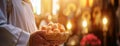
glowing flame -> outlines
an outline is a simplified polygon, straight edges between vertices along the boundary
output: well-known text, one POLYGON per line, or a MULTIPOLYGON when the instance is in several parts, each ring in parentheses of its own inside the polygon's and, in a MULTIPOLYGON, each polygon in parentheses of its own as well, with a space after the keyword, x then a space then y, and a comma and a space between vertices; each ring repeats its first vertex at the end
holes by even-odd
POLYGON ((82 23, 83 28, 84 27, 87 27, 87 21, 85 19, 82 23))
POLYGON ((105 16, 102 21, 105 26, 108 22, 107 18, 105 16))
POLYGON ((59 3, 59 0, 53 0, 53 4, 52 11, 53 15, 56 15, 58 10, 59 10, 60 7, 58 3, 59 3))
POLYGON ((32 4, 33 10, 34 13, 38 15, 42 14, 41 13, 41 0, 30 0, 32 4))
POLYGON ((70 21, 69 20, 67 24, 67 28, 69 31, 72 27, 72 25, 70 21))

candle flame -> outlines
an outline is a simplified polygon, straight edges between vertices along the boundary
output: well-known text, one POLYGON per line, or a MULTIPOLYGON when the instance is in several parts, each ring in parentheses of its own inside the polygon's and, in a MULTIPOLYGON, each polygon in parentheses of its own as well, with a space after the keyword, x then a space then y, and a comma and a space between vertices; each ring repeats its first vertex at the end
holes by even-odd
POLYGON ((67 25, 67 29, 69 29, 69 31, 72 27, 72 25, 70 21, 68 21, 67 25))
POLYGON ((82 23, 83 28, 84 27, 87 27, 87 21, 85 19, 82 23))
POLYGON ((108 21, 106 17, 104 17, 102 23, 103 21, 104 26, 105 25, 109 22, 108 21))

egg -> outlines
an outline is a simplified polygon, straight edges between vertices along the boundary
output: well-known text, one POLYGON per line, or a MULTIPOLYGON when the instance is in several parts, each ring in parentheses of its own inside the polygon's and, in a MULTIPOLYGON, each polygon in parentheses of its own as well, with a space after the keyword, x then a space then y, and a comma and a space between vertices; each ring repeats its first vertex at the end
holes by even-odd
POLYGON ((53 33, 53 31, 51 30, 47 30, 47 33, 53 33))
POLYGON ((55 29, 59 28, 57 27, 59 26, 55 23, 52 27, 55 29))
POLYGON ((52 30, 57 33, 60 33, 60 31, 61 30, 57 29, 52 30))
POLYGON ((49 22, 48 26, 53 26, 55 24, 53 22, 49 22))
POLYGON ((47 30, 47 26, 43 26, 39 29, 42 30, 47 30))
POLYGON ((47 30, 52 30, 52 26, 47 26, 47 30))

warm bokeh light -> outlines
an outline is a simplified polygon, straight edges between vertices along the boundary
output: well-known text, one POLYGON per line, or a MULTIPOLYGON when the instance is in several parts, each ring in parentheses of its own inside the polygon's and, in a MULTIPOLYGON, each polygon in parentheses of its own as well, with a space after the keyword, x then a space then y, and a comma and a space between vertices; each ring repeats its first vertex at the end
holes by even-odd
POLYGON ((82 33, 85 34, 89 33, 88 32, 88 27, 87 29, 88 24, 87 20, 83 20, 82 24, 83 28, 83 29, 82 33))
POLYGON ((82 7, 86 7, 87 3, 87 0, 81 0, 79 1, 80 3, 81 8, 82 7))
POLYGON ((84 33, 88 33, 88 28, 85 28, 85 29, 84 33))
POLYGON ((83 28, 84 27, 87 27, 87 21, 85 19, 82 23, 83 28))
POLYGON ((85 6, 91 7, 93 4, 94 0, 80 0, 80 6, 83 7, 87 7, 85 6))
POLYGON ((66 26, 68 30, 72 29, 72 24, 69 20, 67 23, 67 26, 66 26))
POLYGON ((48 20, 52 20, 52 16, 50 14, 48 17, 48 20))
POLYGON ((105 26, 108 22, 107 18, 105 16, 102 21, 105 26))
POLYGON ((76 11, 77 8, 75 4, 74 3, 70 3, 66 6, 66 10, 65 8, 63 12, 64 14, 64 15, 68 16, 72 13, 76 11))
POLYGON ((40 15, 41 13, 41 0, 30 0, 32 4, 34 14, 40 15))
POLYGON ((89 6, 92 7, 94 1, 93 0, 89 0, 89 6))
POLYGON ((70 44, 72 45, 76 45, 76 43, 73 39, 70 44))
POLYGON ((76 11, 77 8, 75 4, 73 3, 69 3, 67 7, 67 9, 71 10, 69 11, 73 10, 71 11, 76 11))
POLYGON ((52 6, 53 4, 52 11, 53 15, 56 15, 58 10, 59 10, 60 6, 59 5, 59 0, 53 0, 52 6))

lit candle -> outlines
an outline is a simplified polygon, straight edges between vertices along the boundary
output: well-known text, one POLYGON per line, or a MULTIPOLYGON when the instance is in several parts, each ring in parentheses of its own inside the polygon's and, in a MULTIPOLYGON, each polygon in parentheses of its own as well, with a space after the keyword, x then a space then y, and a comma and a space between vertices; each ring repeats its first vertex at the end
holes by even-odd
POLYGON ((83 28, 83 33, 88 33, 88 28, 87 27, 88 25, 87 20, 83 20, 82 24, 83 28))
POLYGON ((87 21, 85 20, 83 20, 82 25, 85 29, 87 26, 87 21))
POLYGON ((72 30, 71 32, 72 28, 72 24, 70 20, 68 20, 66 27, 69 34, 71 35, 72 34, 72 30))
POLYGON ((70 21, 68 21, 66 26, 67 28, 67 30, 71 30, 72 29, 72 25, 70 21))
POLYGON ((103 19, 103 23, 105 26, 108 22, 107 18, 105 16, 103 19))
POLYGON ((107 28, 108 20, 105 16, 102 21, 103 25, 103 31, 107 31, 107 30, 108 26, 107 28))
POLYGON ((106 46, 106 34, 108 29, 107 24, 108 26, 108 20, 105 16, 102 20, 103 26, 103 32, 104 40, 103 38, 104 42, 104 46, 106 46))

